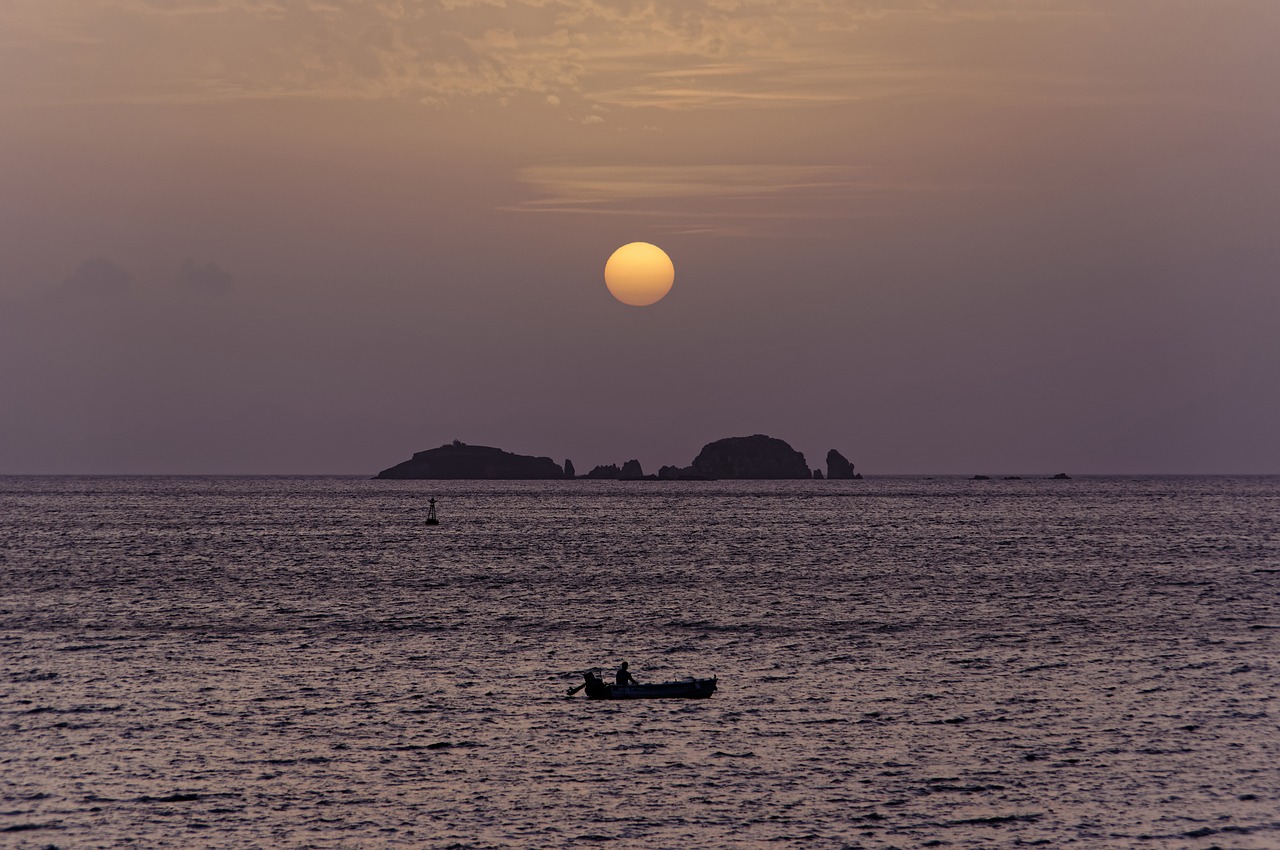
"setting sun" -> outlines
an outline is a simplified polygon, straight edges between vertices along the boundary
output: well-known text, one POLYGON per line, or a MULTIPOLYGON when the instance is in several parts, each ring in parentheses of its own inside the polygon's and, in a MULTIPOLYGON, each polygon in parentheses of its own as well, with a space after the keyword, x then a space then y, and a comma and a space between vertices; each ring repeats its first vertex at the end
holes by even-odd
POLYGON ((633 242, 618 248, 610 257, 606 264, 604 273, 606 284, 611 294, 620 302, 633 306, 648 306, 662 299, 671 289, 674 279, 674 267, 670 258, 661 248, 646 242, 633 242))

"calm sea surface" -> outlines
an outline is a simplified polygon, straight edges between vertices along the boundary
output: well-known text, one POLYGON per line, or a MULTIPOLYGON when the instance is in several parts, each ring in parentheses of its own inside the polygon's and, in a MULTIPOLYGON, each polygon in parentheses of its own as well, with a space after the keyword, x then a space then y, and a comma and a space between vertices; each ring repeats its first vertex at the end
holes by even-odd
POLYGON ((1280 478, 1077 478, 1073 481, 882 478, 856 482, 396 482, 343 478, 0 478, 0 848, 64 848, 915 847, 1280 848, 1280 478), (563 696, 582 668, 624 660, 642 682, 716 673, 721 689, 711 700, 592 702, 563 696), (428 496, 439 499, 440 527, 423 526, 428 496))

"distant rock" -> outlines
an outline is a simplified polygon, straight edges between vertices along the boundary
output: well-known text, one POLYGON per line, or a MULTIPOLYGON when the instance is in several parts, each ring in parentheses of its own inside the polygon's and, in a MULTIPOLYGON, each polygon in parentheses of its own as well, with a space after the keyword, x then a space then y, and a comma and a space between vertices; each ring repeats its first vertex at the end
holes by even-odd
POLYGON ((854 470, 854 465, 835 449, 830 449, 826 457, 827 471, 827 478, 831 480, 853 480, 856 476, 854 470))
POLYGON ((564 478, 569 479, 575 478, 575 469, 570 459, 566 459, 564 463, 564 478))
POLYGON ((1022 480, 1021 476, 1005 476, 1003 480, 1009 481, 1022 480))
POLYGON ((375 477, 382 479, 489 480, 508 480, 561 479, 564 474, 560 466, 548 457, 536 457, 513 454, 494 447, 468 445, 457 440, 437 448, 415 453, 411 459, 381 472, 375 477))
POLYGON ((1071 480, 1070 476, 1065 473, 1058 473, 1051 478, 1054 480, 1071 480))
POLYGON ((659 480, 680 480, 684 481, 699 480, 711 480, 709 477, 699 472, 692 466, 681 467, 671 466, 664 466, 660 468, 657 476, 659 480))
POLYGON ((812 475, 814 480, 824 480, 824 476, 822 470, 818 468, 813 468, 812 475))
POLYGON ((625 462, 620 471, 619 480, 626 480, 630 481, 639 480, 645 478, 641 465, 637 460, 633 459, 625 462))
POLYGON ((601 480, 617 480, 621 475, 621 471, 616 464, 611 464, 607 465, 598 465, 589 472, 584 477, 588 479, 601 480))
POLYGON ((990 480, 990 476, 984 475, 978 474, 980 475, 974 475, 971 480, 990 480))
POLYGON ((784 441, 763 435, 727 438, 705 445, 692 465, 698 473, 710 478, 725 479, 811 479, 811 473, 803 455, 784 441))

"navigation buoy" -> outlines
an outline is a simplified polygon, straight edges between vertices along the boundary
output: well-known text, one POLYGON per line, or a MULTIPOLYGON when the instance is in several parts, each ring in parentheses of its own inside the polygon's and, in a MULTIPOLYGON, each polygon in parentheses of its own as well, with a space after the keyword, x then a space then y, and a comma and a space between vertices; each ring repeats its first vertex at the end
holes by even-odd
POLYGON ((425 524, 432 526, 438 525, 438 521, 436 511, 436 500, 432 497, 429 501, 429 510, 425 524))

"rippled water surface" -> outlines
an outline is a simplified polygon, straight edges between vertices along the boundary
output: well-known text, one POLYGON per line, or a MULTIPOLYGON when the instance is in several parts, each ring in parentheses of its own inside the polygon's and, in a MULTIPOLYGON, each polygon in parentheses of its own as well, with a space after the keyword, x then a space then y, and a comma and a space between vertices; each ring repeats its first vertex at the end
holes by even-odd
POLYGON ((683 847, 1045 847, 1280 848, 1280 660, 1280 478, 1080 478, 1070 481, 879 479, 855 482, 394 482, 341 478, 0 478, 0 847, 683 847), (713 699, 606 703, 564 698, 582 668, 626 659, 642 682, 716 673, 722 686, 713 699), (441 526, 423 526, 426 497, 439 498, 441 526))

